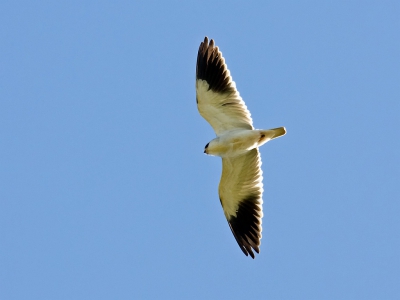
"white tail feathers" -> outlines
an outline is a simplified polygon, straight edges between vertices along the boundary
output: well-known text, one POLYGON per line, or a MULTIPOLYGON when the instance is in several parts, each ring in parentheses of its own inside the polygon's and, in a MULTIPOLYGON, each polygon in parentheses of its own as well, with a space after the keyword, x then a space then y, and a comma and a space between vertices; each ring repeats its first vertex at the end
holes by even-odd
POLYGON ((278 127, 280 128, 276 128, 267 130, 260 130, 261 134, 264 135, 265 135, 265 137, 269 139, 273 139, 284 135, 286 134, 286 130, 285 127, 278 127))
POLYGON ((285 127, 278 127, 280 128, 269 129, 274 132, 274 136, 271 139, 277 138, 286 134, 286 130, 285 127))
POLYGON ((258 146, 260 146, 267 142, 268 141, 277 138, 286 134, 286 130, 285 127, 278 127, 280 128, 276 128, 267 130, 259 130, 260 134, 260 138, 258 142, 258 146))

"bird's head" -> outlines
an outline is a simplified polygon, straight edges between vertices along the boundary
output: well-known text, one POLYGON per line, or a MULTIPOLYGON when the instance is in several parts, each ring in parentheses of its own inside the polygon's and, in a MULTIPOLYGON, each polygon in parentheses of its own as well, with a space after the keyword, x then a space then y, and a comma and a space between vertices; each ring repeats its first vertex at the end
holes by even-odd
POLYGON ((216 156, 220 155, 220 146, 219 139, 218 137, 212 140, 208 143, 206 145, 204 149, 204 153, 208 155, 216 156))
POLYGON ((207 151, 209 144, 210 143, 207 143, 204 150, 204 153, 208 154, 207 151))

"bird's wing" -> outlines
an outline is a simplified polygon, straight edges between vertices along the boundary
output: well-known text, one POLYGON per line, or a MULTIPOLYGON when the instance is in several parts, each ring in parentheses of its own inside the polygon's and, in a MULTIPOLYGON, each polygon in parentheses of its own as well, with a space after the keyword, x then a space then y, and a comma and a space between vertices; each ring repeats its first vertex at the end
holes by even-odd
POLYGON ((238 128, 249 129, 253 129, 252 121, 250 113, 236 88, 221 52, 214 44, 212 39, 209 44, 206 36, 199 48, 197 60, 196 73, 196 100, 200 114, 210 123, 217 135, 225 131, 238 128))
POLYGON ((246 256, 249 254, 254 259, 253 248, 258 254, 260 244, 262 228, 262 219, 263 215, 262 208, 262 197, 263 189, 261 164, 261 160, 259 152, 256 148, 244 154, 239 156, 229 158, 222 158, 222 166, 223 164, 221 179, 219 187, 219 195, 222 206, 230 228, 239 246, 246 256))

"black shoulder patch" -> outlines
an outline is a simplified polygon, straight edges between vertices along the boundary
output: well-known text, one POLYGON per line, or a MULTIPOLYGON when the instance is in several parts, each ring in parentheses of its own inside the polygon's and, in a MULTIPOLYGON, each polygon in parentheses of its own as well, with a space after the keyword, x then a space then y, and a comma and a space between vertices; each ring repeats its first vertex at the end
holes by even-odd
POLYGON ((251 195, 246 198, 240 203, 238 208, 236 217, 232 216, 228 222, 231 230, 239 246, 243 252, 247 257, 248 253, 253 259, 255 258, 254 254, 252 250, 254 249, 259 254, 259 250, 261 235, 261 218, 262 214, 261 209, 257 204, 259 203, 259 196, 251 195))
POLYGON ((214 44, 212 38, 209 44, 206 36, 203 43, 201 43, 198 52, 196 71, 196 79, 201 79, 206 81, 209 85, 209 89, 215 92, 234 92, 234 88, 231 86, 230 81, 231 81, 228 70, 221 53, 218 48, 214 44))

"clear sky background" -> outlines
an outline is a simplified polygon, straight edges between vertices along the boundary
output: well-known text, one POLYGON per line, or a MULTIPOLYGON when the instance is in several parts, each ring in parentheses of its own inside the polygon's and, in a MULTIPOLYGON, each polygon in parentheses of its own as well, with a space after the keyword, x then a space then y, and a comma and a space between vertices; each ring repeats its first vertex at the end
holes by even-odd
POLYGON ((379 299, 400 299, 400 1, 6 1, 0 5, 0 299, 379 299), (264 176, 264 213, 261 252, 254 260, 243 255, 229 229, 220 205, 217 191, 221 169, 220 158, 203 155, 204 146, 215 136, 210 125, 198 114, 195 98, 195 66, 198 47, 205 35, 214 39, 222 51, 237 87, 251 112, 257 128, 287 127, 287 135, 261 147, 264 176))

